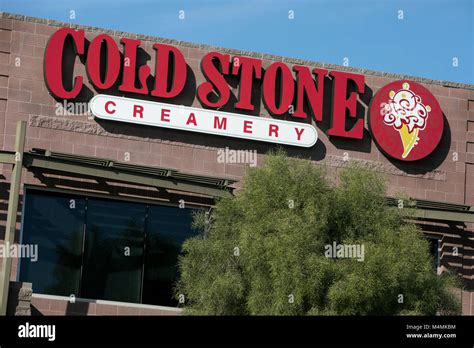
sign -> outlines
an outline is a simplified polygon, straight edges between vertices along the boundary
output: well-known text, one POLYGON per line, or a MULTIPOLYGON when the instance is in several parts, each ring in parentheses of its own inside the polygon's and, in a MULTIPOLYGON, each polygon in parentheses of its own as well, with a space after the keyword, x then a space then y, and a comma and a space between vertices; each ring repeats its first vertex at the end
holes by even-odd
POLYGON ((443 113, 435 97, 424 87, 416 82, 405 80, 400 80, 388 84, 379 90, 372 102, 370 113, 370 126, 373 137, 383 152, 396 159, 407 161, 415 161, 426 157, 433 152, 438 145, 442 136, 444 125, 443 113))
MULTIPOLYGON (((324 81, 326 77, 333 80, 333 91, 325 91, 333 94, 333 109, 331 127, 328 131, 328 135, 358 139, 363 139, 363 119, 359 118, 352 127, 346 127, 346 117, 356 118, 357 93, 364 93, 364 75, 301 66, 295 64, 292 69, 282 62, 274 62, 262 73, 262 59, 241 56, 232 56, 216 52, 209 52, 202 59, 200 66, 206 81, 196 87, 196 96, 204 108, 217 109, 230 103, 231 89, 225 78, 235 76, 239 79, 238 96, 233 106, 236 110, 255 111, 252 99, 255 83, 261 84, 261 95, 262 103, 273 117, 288 115, 299 120, 308 118, 308 113, 312 114, 316 122, 322 121, 322 115, 324 95, 324 81), (356 85, 355 90, 348 91, 349 84, 356 85)), ((158 43, 152 45, 155 52, 155 68, 153 76, 149 65, 139 64, 137 57, 141 43, 139 39, 123 38, 119 42, 124 46, 121 53, 113 37, 105 34, 97 35, 87 46, 84 31, 70 28, 60 28, 51 37, 45 50, 44 69, 46 85, 51 94, 60 99, 73 99, 79 96, 84 86, 84 76, 75 76, 70 64, 64 64, 66 55, 71 62, 78 56, 85 66, 88 79, 97 90, 106 90, 118 85, 118 92, 147 95, 163 99, 172 99, 184 92, 188 75, 185 57, 177 47, 158 43), (151 89, 148 83, 150 76, 154 79, 151 89), (66 48, 72 47, 72 56, 66 48)))
POLYGON ((308 147, 313 146, 317 140, 317 130, 309 124, 284 121, 270 118, 256 117, 196 108, 144 101, 135 99, 103 95, 97 95, 90 101, 91 111, 97 117, 102 119, 174 129, 247 139, 289 145, 308 147))
MULTIPOLYGON (((74 73, 71 62, 77 60, 84 64, 88 80, 100 94, 93 101, 92 111, 98 118, 169 128, 305 147, 313 146, 318 138, 316 130, 311 124, 325 121, 329 126, 327 136, 354 139, 354 147, 364 135, 364 114, 358 108, 358 101, 367 95, 364 75, 309 67, 295 64, 291 67, 280 61, 274 62, 264 69, 262 59, 211 52, 204 55, 201 61, 200 68, 205 81, 196 86, 189 87, 189 69, 184 55, 177 47, 160 43, 154 43, 154 71, 138 57, 141 40, 123 37, 119 44, 108 34, 98 34, 88 44, 84 31, 71 28, 60 28, 51 37, 45 50, 44 69, 46 86, 55 98, 72 100, 79 96, 84 87, 84 76, 74 73), (181 96, 185 91, 188 96, 192 91, 203 108, 179 107, 172 99, 181 96), (256 111, 256 101, 269 112, 272 118, 248 116, 243 114, 256 111), (232 88, 228 82, 229 78, 236 80, 238 92, 233 97, 232 88), (105 96, 111 88, 114 92, 135 99, 105 96), (139 101, 140 95, 157 98, 157 102, 139 101), (331 111, 329 120, 323 120, 323 108, 331 111), (224 113, 218 110, 224 106, 238 112, 224 113), (226 121, 226 128, 216 127, 214 123, 226 121), (325 91, 325 83, 329 81, 332 87, 325 91), (278 120, 284 116, 296 122, 278 120), (333 105, 323 105, 325 100, 333 105), (137 110, 143 110, 140 116, 137 110)), ((422 86, 414 82, 405 80, 393 82, 382 88, 372 101, 370 109, 370 127, 376 143, 385 154, 401 161, 416 161, 431 154, 439 143, 443 132, 443 115, 438 103, 432 94, 422 86)))

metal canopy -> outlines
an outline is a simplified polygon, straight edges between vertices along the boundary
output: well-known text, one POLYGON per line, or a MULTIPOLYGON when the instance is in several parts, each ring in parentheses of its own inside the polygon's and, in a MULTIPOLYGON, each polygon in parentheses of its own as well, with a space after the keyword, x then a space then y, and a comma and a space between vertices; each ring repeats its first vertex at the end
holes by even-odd
MULTIPOLYGON (((414 213, 414 217, 429 219, 449 221, 474 222, 474 207, 467 205, 432 201, 420 199, 411 199, 409 200, 403 200, 408 207, 415 208, 414 213)), ((392 206, 398 206, 399 199, 391 197, 386 198, 388 204, 392 206)))
MULTIPOLYGON (((101 178, 117 181, 174 190, 201 194, 214 197, 232 196, 233 189, 229 186, 237 181, 230 179, 195 175, 183 173, 173 169, 154 167, 125 163, 112 160, 50 151, 35 148, 28 152, 24 153, 23 163, 24 167, 40 168, 101 178)), ((474 223, 474 207, 467 205, 433 201, 420 199, 410 199, 404 203, 409 207, 416 208, 413 212, 414 217, 428 219, 474 223)), ((0 163, 15 164, 15 152, 0 151, 0 163)), ((399 198, 387 197, 387 203, 392 206, 398 205, 399 198)))
MULTIPOLYGON (((173 169, 144 166, 120 162, 108 159, 54 152, 42 149, 35 148, 28 152, 24 152, 23 165, 28 168, 39 168, 46 169, 68 173, 80 174, 86 176, 97 177, 117 181, 174 190, 194 193, 217 197, 231 196, 234 188, 228 187, 237 181, 230 179, 195 175, 183 173, 173 169)), ((14 152, 8 152, 2 151, 0 154, 0 160, 4 163, 12 163, 14 160, 14 152)))

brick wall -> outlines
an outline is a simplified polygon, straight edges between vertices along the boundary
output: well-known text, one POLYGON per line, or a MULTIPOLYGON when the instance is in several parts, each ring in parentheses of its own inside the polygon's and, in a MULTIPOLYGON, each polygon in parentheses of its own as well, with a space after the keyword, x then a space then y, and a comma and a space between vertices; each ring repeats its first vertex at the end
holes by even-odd
MULTIPOLYGON (((337 66, 261 53, 239 51, 96 28, 4 13, 0 14, 0 149, 13 150, 16 124, 18 120, 28 121, 26 149, 39 148, 82 155, 102 157, 123 161, 129 157, 130 163, 173 168, 190 173, 241 179, 246 168, 243 164, 217 163, 217 150, 226 147, 239 150, 258 150, 258 163, 263 161, 264 155, 273 145, 215 136, 93 120, 86 113, 69 116, 56 115, 57 101, 48 93, 43 76, 43 57, 48 38, 60 27, 84 28, 88 41, 100 33, 110 34, 118 44, 121 37, 140 38, 144 50, 150 57, 154 57, 153 43, 160 42, 177 46, 183 52, 197 86, 205 80, 199 69, 200 59, 209 51, 219 51, 235 55, 245 55, 262 59, 264 68, 275 61, 283 61, 290 67, 295 64, 354 72, 365 75, 366 88, 374 95, 384 85, 395 80, 406 78, 419 82, 433 93, 438 100, 448 122, 447 130, 439 147, 429 158, 414 163, 404 164, 396 163, 383 155, 367 133, 361 142, 329 138, 318 123, 319 142, 311 149, 287 148, 288 154, 307 158, 337 168, 344 166, 343 156, 347 153, 350 158, 386 174, 389 184, 389 194, 404 193, 415 198, 474 205, 474 86, 337 66)), ((25 184, 55 187, 106 193, 112 195, 123 192, 156 199, 157 192, 141 187, 112 183, 105 186, 86 178, 40 173, 24 170, 21 178, 25 184)), ((6 210, 9 180, 11 172, 9 166, 0 166, 0 214, 6 210)), ((197 107, 201 106, 192 88, 188 88, 186 95, 170 102, 197 107)), ((466 248, 465 261, 466 276, 474 282, 474 248, 466 248)), ((86 101, 98 93, 85 77, 84 82, 89 94, 80 97, 86 101)), ((473 226, 465 226, 462 237, 472 242, 473 226)), ((84 65, 76 58, 75 74, 86 76, 84 65)), ((269 116, 262 105, 255 114, 269 116)), ((146 61, 154 72, 154 59, 146 61)), ((4 221, 0 221, 0 235, 3 234, 4 221)), ((235 98, 237 89, 231 90, 235 98)), ((362 110, 367 114, 367 107, 362 110)))
POLYGON ((32 315, 36 316, 43 315, 93 315, 106 316, 129 315, 142 315, 146 316, 157 315, 163 315, 172 316, 181 315, 182 309, 175 308, 128 303, 96 300, 77 299, 72 302, 68 297, 54 296, 48 295, 34 294, 31 301, 32 315))
MULTIPOLYGON (((253 149, 259 151, 259 161, 272 145, 177 131, 163 130, 130 125, 97 122, 86 115, 68 116, 56 116, 55 99, 48 93, 43 76, 43 55, 49 36, 60 27, 70 24, 3 13, 0 23, 0 146, 5 150, 13 150, 15 129, 17 120, 29 121, 26 148, 36 147, 59 151, 123 160, 127 151, 130 155, 130 161, 134 163, 175 168, 198 174, 222 176, 240 179, 244 171, 244 164, 218 164, 216 150, 227 146, 237 149, 253 149)), ((288 149, 289 153, 336 164, 346 151, 351 158, 368 164, 387 174, 390 184, 390 193, 403 192, 417 198, 451 202, 473 204, 474 188, 471 184, 474 173, 474 86, 418 78, 407 77, 421 83, 433 93, 438 100, 448 121, 450 135, 445 138, 433 156, 428 159, 406 165, 395 163, 384 157, 367 134, 364 141, 342 141, 338 139, 329 139, 323 131, 319 130, 320 142, 311 149, 288 149)), ((275 61, 282 61, 289 65, 298 64, 365 74, 366 86, 375 94, 380 87, 403 76, 330 65, 252 52, 244 52, 89 27, 72 25, 86 30, 86 38, 90 40, 101 32, 112 35, 118 44, 121 37, 132 37, 142 40, 142 48, 154 58, 153 43, 160 42, 176 45, 182 51, 198 85, 205 80, 198 67, 200 60, 205 53, 215 50, 235 55, 246 55, 263 59, 264 67, 275 61)), ((189 106, 202 107, 197 98, 192 94, 184 99, 171 101, 175 103, 184 102, 189 106)), ((85 75, 85 66, 76 59, 75 74, 85 75)), ((85 85, 92 93, 88 98, 97 93, 92 85, 85 79, 85 85)), ((263 106, 258 109, 258 115, 268 116, 268 112, 263 106)), ((150 59, 147 63, 153 71, 155 59, 150 59)), ((37 180, 27 176, 28 182, 38 184, 37 180)))

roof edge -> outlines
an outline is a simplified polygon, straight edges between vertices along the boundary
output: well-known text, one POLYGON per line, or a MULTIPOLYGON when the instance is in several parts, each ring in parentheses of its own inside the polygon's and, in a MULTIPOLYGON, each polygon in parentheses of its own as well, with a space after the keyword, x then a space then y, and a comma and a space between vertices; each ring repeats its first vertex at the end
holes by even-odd
POLYGON ((79 29, 83 29, 90 32, 99 32, 118 36, 136 38, 142 40, 146 40, 192 48, 198 48, 208 50, 213 50, 231 54, 241 55, 270 60, 279 61, 291 64, 298 64, 350 72, 381 77, 401 79, 409 79, 419 83, 434 84, 454 88, 460 88, 474 90, 474 84, 469 84, 443 80, 438 80, 401 74, 383 72, 379 71, 360 68, 348 67, 335 64, 322 63, 315 61, 263 53, 259 53, 251 51, 245 51, 204 44, 199 44, 183 41, 139 34, 134 34, 117 30, 107 29, 103 28, 58 21, 6 12, 0 12, 0 18, 43 24, 60 27, 69 27, 79 29))

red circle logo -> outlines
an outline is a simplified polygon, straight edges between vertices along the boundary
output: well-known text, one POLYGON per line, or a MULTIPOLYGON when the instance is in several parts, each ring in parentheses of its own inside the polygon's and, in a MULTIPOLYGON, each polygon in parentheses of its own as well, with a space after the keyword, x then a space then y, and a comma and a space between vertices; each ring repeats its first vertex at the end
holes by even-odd
POLYGON ((438 102, 428 89, 415 82, 406 80, 399 80, 388 84, 381 88, 372 101, 370 109, 370 126, 373 137, 382 150, 391 157, 404 161, 414 161, 424 158, 433 152, 441 140, 444 125, 443 114, 438 102))

